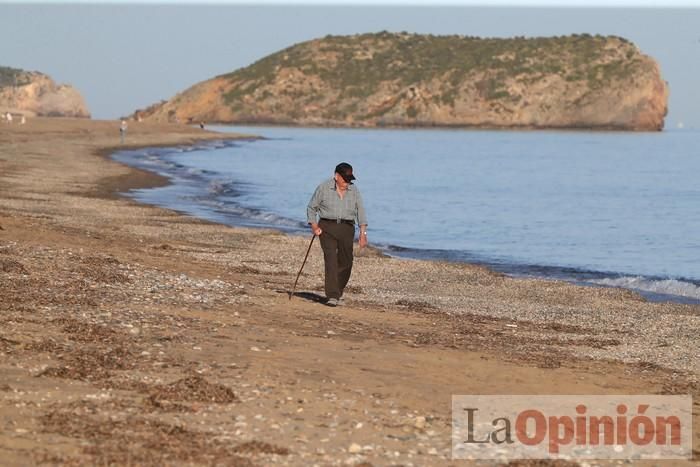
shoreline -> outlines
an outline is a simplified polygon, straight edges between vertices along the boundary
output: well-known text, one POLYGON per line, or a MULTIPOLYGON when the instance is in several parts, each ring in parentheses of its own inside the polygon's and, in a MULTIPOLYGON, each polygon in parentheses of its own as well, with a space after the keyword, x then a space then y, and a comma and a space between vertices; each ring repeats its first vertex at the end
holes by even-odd
MULTIPOLYGON (((520 125, 465 124, 443 124, 426 122, 387 124, 381 125, 357 124, 344 124, 331 122, 314 124, 308 123, 297 123, 293 120, 285 121, 276 121, 272 119, 253 120, 244 120, 225 121, 209 121, 206 126, 250 126, 273 127, 317 128, 340 129, 416 130, 427 129, 469 131, 520 131, 524 132, 541 131, 547 132, 608 133, 652 134, 668 131, 665 127, 654 129, 637 129, 620 125, 580 126, 554 126, 520 125)), ((148 117, 144 121, 149 122, 148 117)))
MULTIPOLYGON (((39 119, 0 131, 0 337, 0 422, 8 429, 0 433, 0 454, 8 465, 80 463, 138 464, 239 462, 243 465, 386 464, 450 465, 450 394, 685 394, 700 395, 699 306, 650 303, 620 289, 591 289, 554 281, 509 278, 479 266, 359 255, 347 293, 348 307, 332 309, 321 305, 323 264, 319 250, 313 249, 293 300, 287 296, 308 241, 271 230, 227 227, 121 197, 98 197, 109 188, 158 181, 105 157, 103 151, 118 140, 118 122, 39 119)), ((221 135, 177 125, 133 124, 126 141, 142 146, 190 144, 199 138, 221 139, 221 135)))
MULTIPOLYGON (((162 175, 150 170, 136 167, 116 161, 114 157, 118 152, 146 150, 153 148, 184 148, 192 146, 199 141, 195 140, 174 145, 166 143, 144 146, 140 144, 123 144, 98 148, 95 154, 107 161, 116 163, 130 168, 133 172, 124 175, 113 181, 101 181, 100 186, 105 185, 103 195, 111 199, 116 198, 129 199, 126 192, 135 189, 148 189, 162 187, 171 185, 170 177, 162 175)), ((259 136, 230 133, 226 133, 209 130, 198 130, 194 127, 186 125, 196 131, 209 135, 200 141, 220 142, 235 140, 244 140, 265 139, 259 136), (221 135, 221 138, 211 137, 212 134, 221 135)))
MULTIPOLYGON (((630 291, 638 294, 648 301, 658 303, 671 303, 691 305, 700 305, 700 297, 672 293, 668 291, 654 290, 656 283, 670 281, 685 286, 700 287, 700 281, 682 277, 667 277, 605 271, 596 271, 568 266, 555 266, 542 264, 502 263, 495 263, 487 259, 475 260, 430 254, 430 250, 424 250, 389 244, 375 243, 373 250, 394 258, 410 259, 424 261, 438 261, 484 267, 496 273, 501 273, 516 279, 538 279, 552 281, 564 281, 571 284, 584 287, 594 287, 617 288, 630 291), (625 281, 631 282, 648 281, 645 288, 614 284, 625 281), (543 271, 550 271, 549 276, 543 271), (613 284, 605 284, 610 280, 613 284)), ((246 225, 246 218, 242 216, 232 216, 228 222, 226 214, 217 219, 215 215, 207 215, 209 209, 205 207, 197 214, 188 214, 187 210, 175 203, 138 200, 124 191, 134 188, 148 189, 176 185, 172 180, 179 176, 174 173, 168 173, 167 169, 160 171, 139 165, 138 160, 116 160, 117 153, 124 150, 119 148, 110 155, 104 154, 109 159, 127 165, 138 172, 147 171, 164 181, 154 180, 153 185, 133 186, 127 184, 121 195, 129 199, 149 205, 169 209, 188 215, 192 215, 204 221, 212 222, 231 227, 257 228, 265 230, 272 229, 287 235, 305 235, 305 231, 297 232, 293 229, 286 229, 270 221, 267 226, 246 225), (236 223, 239 218, 241 223, 236 223)), ((146 151, 152 148, 126 148, 126 151, 146 151)), ((245 209, 252 209, 243 205, 234 203, 235 206, 245 209)), ((451 251, 457 255, 465 252, 451 251)), ((439 250, 449 254, 451 250, 439 250)))

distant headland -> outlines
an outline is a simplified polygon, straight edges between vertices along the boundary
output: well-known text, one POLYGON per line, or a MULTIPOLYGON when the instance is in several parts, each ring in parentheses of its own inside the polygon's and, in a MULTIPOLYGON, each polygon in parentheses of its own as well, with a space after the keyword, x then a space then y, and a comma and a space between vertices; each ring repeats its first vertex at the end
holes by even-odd
POLYGON ((0 111, 3 115, 7 112, 30 116, 69 117, 90 118, 90 113, 83 97, 76 89, 69 85, 55 83, 48 75, 34 71, 27 71, 15 68, 0 66, 0 111))
POLYGON ((663 80, 658 63, 625 38, 584 34, 556 37, 528 38, 487 38, 380 32, 349 36, 330 36, 298 44, 265 57, 251 65, 197 84, 170 99, 136 111, 133 117, 157 121, 283 124, 287 125, 357 127, 423 126, 493 128, 530 128, 657 131, 663 129, 668 100, 668 84, 663 80))

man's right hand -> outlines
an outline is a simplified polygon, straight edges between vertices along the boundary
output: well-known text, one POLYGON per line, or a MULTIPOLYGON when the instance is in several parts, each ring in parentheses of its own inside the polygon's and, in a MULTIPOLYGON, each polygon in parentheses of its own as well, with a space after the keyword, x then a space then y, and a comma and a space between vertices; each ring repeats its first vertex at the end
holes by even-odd
POLYGON ((312 223, 311 226, 312 233, 317 236, 320 236, 322 233, 322 229, 316 223, 312 223))

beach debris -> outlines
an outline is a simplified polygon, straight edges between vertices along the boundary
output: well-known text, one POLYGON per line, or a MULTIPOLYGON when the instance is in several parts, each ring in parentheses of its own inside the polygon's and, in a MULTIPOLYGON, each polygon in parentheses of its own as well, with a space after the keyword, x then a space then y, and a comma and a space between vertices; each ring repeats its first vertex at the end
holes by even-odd
MULTIPOLYGON (((89 440, 90 444, 83 449, 83 455, 89 456, 90 464, 121 465, 210 464, 212 458, 226 459, 226 464, 241 467, 253 467, 253 462, 246 458, 236 455, 239 451, 232 447, 230 441, 218 439, 209 433, 196 430, 188 430, 185 426, 141 417, 134 414, 111 418, 100 417, 95 403, 74 403, 62 404, 39 418, 41 425, 40 431, 44 433, 55 433, 75 438, 89 440), (142 447, 139 449, 124 449, 125 446, 142 447)), ((255 450, 247 450, 246 453, 256 454, 255 450)))
POLYGON ((0 272, 9 273, 22 274, 26 275, 28 272, 24 265, 18 261, 13 259, 7 258, 0 258, 0 272))
POLYGON ((348 453, 353 454, 361 453, 362 451, 362 446, 356 443, 352 443, 349 447, 348 449, 348 453))
POLYGON ((408 311, 417 312, 429 312, 433 310, 436 310, 436 306, 424 301, 420 300, 401 299, 393 303, 398 306, 407 308, 408 311))
POLYGON ((426 418, 422 416, 418 416, 415 420, 414 425, 415 428, 420 429, 420 430, 425 429, 427 423, 426 418))
POLYGON ((223 404, 237 402, 238 398, 232 389, 226 386, 220 384, 208 382, 204 377, 198 375, 194 375, 176 381, 167 385, 157 385, 150 390, 150 396, 156 400, 214 403, 219 403, 223 404))
POLYGON ((260 441, 255 440, 247 442, 238 445, 234 448, 234 452, 244 454, 273 454, 286 456, 292 452, 289 449, 260 441))

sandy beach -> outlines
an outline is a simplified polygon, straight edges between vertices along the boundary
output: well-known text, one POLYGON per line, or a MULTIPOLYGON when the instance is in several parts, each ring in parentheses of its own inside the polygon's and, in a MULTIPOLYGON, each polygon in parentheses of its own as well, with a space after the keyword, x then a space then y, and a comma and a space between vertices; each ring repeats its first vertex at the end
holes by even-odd
MULTIPOLYGON (((700 306, 648 302, 636 294, 622 289, 581 287, 554 281, 513 279, 477 266, 390 258, 368 249, 358 254, 344 307, 330 308, 318 303, 323 294, 322 252, 316 243, 292 300, 288 296, 310 238, 290 236, 271 230, 232 228, 134 202, 118 194, 129 189, 168 183, 161 177, 117 164, 108 155, 121 148, 182 145, 233 137, 182 125, 131 123, 124 146, 119 144, 119 122, 63 119, 32 119, 25 125, 3 125, 0 129, 0 442, 0 464, 125 465, 464 465, 451 459, 451 395, 456 394, 691 394, 694 398, 694 425, 700 427, 700 306)), ((700 441, 697 428, 693 434, 696 460, 700 441)), ((544 465, 536 462, 515 462, 511 465, 544 465)))

